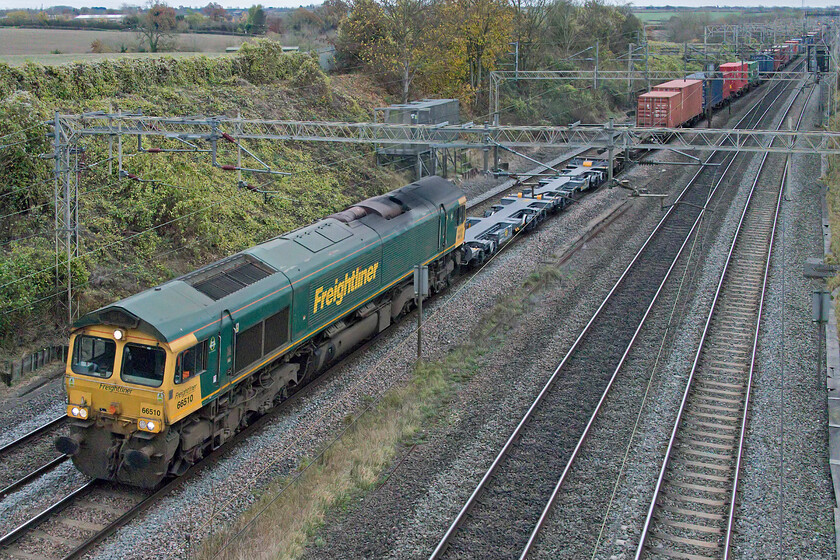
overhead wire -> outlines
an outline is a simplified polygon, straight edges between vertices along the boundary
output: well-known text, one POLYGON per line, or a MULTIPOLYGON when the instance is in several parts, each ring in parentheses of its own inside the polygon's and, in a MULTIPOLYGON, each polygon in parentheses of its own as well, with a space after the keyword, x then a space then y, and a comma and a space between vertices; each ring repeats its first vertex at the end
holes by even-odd
MULTIPOLYGON (((48 123, 43 122, 38 124, 37 124, 18 131, 11 132, 0 136, 0 140, 13 136, 27 132, 44 126, 48 123)), ((4 147, 0 144, 0 148, 4 147)))

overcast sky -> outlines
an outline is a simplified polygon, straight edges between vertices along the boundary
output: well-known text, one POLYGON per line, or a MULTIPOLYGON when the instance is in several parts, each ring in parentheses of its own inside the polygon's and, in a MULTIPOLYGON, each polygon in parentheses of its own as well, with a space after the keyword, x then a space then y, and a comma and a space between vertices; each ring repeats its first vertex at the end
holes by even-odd
MULTIPOLYGON (((802 1, 780 0, 730 0, 726 2, 711 0, 643 0, 629 3, 640 6, 660 6, 664 5, 687 6, 713 6, 717 5, 740 6, 788 6, 801 7, 802 1)), ((47 3, 36 0, 0 0, 0 9, 29 8, 40 8, 55 5, 68 5, 76 7, 93 6, 98 6, 110 8, 118 8, 127 3, 137 5, 143 5, 146 1, 106 0, 57 0, 47 3)), ((260 3, 264 6, 271 7, 293 7, 315 3, 321 3, 317 0, 269 0, 265 1, 255 0, 245 0, 238 2, 227 0, 215 0, 226 7, 247 7, 255 3, 260 3)), ((208 4, 211 0, 168 0, 169 5, 202 6, 208 4)), ((806 0, 805 5, 821 7, 840 4, 840 0, 806 0)), ((623 3, 618 0, 612 3, 623 3)))

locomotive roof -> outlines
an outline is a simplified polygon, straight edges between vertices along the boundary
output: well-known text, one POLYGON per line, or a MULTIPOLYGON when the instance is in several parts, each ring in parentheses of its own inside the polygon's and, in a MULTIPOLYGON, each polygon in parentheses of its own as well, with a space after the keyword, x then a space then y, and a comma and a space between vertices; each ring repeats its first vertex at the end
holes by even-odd
POLYGON ((162 341, 169 342, 214 323, 227 309, 232 311, 277 291, 322 262, 329 255, 354 251, 375 241, 379 234, 362 220, 348 219, 346 212, 367 213, 387 219, 395 213, 418 207, 426 208, 455 202, 464 195, 451 182, 435 176, 425 178, 384 195, 359 202, 344 211, 299 229, 282 235, 182 276, 86 314, 74 324, 75 328, 99 324, 138 329, 162 341))

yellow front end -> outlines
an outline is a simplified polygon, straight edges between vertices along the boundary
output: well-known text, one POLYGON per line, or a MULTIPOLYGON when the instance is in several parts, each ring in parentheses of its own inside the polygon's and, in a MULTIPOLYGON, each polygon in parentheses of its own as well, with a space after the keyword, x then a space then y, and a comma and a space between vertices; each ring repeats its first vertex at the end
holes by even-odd
POLYGON ((172 391, 172 374, 175 358, 168 345, 138 331, 101 326, 90 326, 75 332, 71 338, 65 380, 67 395, 67 414, 72 420, 71 434, 57 439, 56 446, 72 457, 78 469, 92 477, 116 480, 142 486, 155 486, 165 475, 169 459, 177 446, 177 438, 168 437, 166 398, 172 391))
POLYGON ((174 366, 174 359, 166 344, 156 341, 143 333, 120 329, 108 329, 93 327, 75 333, 71 338, 71 350, 66 369, 65 383, 68 396, 67 414, 72 418, 84 420, 99 420, 112 423, 119 433, 129 433, 135 429, 157 434, 161 431, 166 421, 165 408, 165 396, 171 385, 171 375, 166 375, 174 366), (139 365, 132 365, 131 353, 136 347, 146 355, 139 365), (155 363, 148 359, 148 353, 156 358, 159 352, 162 359, 155 363), (76 342, 88 344, 88 348, 77 348, 76 342), (113 358, 113 366, 106 366, 113 358), (155 366, 163 371, 154 371, 155 366), (144 370, 140 376, 137 371, 144 370))

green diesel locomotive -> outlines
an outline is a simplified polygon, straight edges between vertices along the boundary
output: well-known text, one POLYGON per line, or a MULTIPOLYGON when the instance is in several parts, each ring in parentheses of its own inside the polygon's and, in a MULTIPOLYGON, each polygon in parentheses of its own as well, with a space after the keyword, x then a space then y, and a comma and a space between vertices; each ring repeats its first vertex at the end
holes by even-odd
POLYGON ((445 288, 460 264, 465 231, 466 197, 452 183, 435 176, 361 202, 307 227, 283 235, 171 281, 85 315, 74 326, 65 380, 72 431, 55 442, 59 450, 71 456, 78 469, 91 477, 115 480, 138 486, 155 487, 168 475, 180 475, 258 416, 362 342, 379 333, 411 308, 414 301, 412 273, 415 264, 428 264, 432 292, 445 288))

